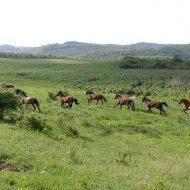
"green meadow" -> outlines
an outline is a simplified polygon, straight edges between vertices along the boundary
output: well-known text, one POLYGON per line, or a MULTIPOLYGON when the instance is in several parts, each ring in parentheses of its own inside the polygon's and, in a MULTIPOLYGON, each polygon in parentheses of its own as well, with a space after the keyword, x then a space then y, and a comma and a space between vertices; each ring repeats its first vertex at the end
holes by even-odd
MULTIPOLYGON (((118 61, 88 61, 65 59, 6 59, 0 58, 0 80, 1 84, 12 84, 17 88, 25 91, 27 95, 36 97, 40 104, 41 113, 34 110, 32 106, 18 106, 17 110, 7 111, 4 117, 0 122, 0 189, 5 190, 13 189, 18 190, 115 190, 140 190, 150 189, 155 190, 167 189, 176 190, 189 190, 190 176, 190 111, 183 113, 184 104, 177 104, 182 97, 190 100, 190 70, 164 70, 120 69, 118 61), (145 94, 152 100, 168 102, 169 108, 163 107, 167 115, 160 115, 159 110, 152 108, 153 113, 149 113, 146 104, 142 102, 142 98, 145 94), (62 90, 66 95, 71 95, 79 101, 79 105, 74 104, 71 109, 62 108, 60 104, 60 98, 55 96, 57 90, 62 90), (129 110, 126 106, 113 108, 117 102, 114 98, 116 94, 120 94, 124 97, 131 97, 135 103, 135 111, 129 110), (86 90, 90 90, 104 95, 108 101, 102 105, 100 101, 97 105, 95 99, 88 105, 86 90)), ((1 91, 5 90, 0 87, 1 91)))

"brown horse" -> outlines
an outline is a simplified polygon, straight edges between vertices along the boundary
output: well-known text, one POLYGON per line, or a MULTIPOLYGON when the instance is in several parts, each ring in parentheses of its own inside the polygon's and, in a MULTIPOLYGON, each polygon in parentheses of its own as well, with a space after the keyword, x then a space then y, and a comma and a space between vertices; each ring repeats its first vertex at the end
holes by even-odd
POLYGON ((115 94, 115 99, 119 100, 118 101, 118 102, 114 107, 114 108, 119 105, 120 105, 120 110, 122 107, 122 105, 126 105, 128 108, 129 110, 130 108, 130 107, 134 110, 135 110, 134 103, 135 102, 131 99, 127 98, 126 99, 122 98, 122 96, 118 94, 116 96, 115 94))
POLYGON ((151 100, 146 97, 144 97, 141 99, 143 100, 141 101, 146 103, 148 108, 148 112, 149 112, 153 113, 151 109, 151 108, 155 108, 154 107, 160 110, 160 114, 162 114, 162 111, 166 116, 166 114, 164 110, 162 105, 166 105, 164 106, 169 107, 167 103, 165 102, 160 102, 156 101, 152 102, 151 100))
POLYGON ((31 97, 23 96, 22 101, 20 106, 24 104, 26 104, 27 107, 28 104, 32 104, 32 105, 34 109, 35 111, 36 109, 36 105, 39 111, 40 113, 41 111, 39 107, 39 103, 37 99, 33 97, 31 97))
POLYGON ((184 103, 185 107, 182 111, 183 112, 187 114, 186 111, 189 110, 190 110, 190 101, 184 98, 183 97, 180 101, 179 99, 179 104, 184 103))
POLYGON ((102 102, 102 106, 103 104, 103 99, 105 103, 107 101, 105 97, 103 95, 99 94, 95 94, 93 91, 87 90, 86 93, 86 95, 89 95, 88 102, 90 104, 92 100, 97 100, 96 106, 98 104, 99 100, 102 102))
POLYGON ((67 96, 63 94, 63 91, 58 91, 58 94, 57 92, 56 96, 60 96, 61 102, 61 104, 62 108, 64 103, 68 103, 68 106, 65 108, 69 108, 67 107, 71 108, 74 101, 76 105, 77 105, 81 104, 77 102, 79 101, 75 98, 72 97, 74 96, 67 96))

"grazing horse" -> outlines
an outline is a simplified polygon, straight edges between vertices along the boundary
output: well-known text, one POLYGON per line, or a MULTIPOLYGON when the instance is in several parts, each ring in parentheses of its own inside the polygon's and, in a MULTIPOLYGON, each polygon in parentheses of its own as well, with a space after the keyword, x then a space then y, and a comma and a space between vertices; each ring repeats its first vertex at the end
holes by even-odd
POLYGON ((116 96, 115 94, 115 99, 119 100, 118 101, 118 102, 114 107, 114 108, 119 105, 120 105, 120 110, 122 107, 122 105, 126 105, 128 108, 129 110, 130 108, 130 107, 134 110, 135 110, 134 103, 135 102, 131 99, 127 98, 126 99, 122 98, 122 96, 118 94, 116 96))
POLYGON ((166 114, 164 110, 162 105, 166 105, 164 106, 169 107, 167 103, 165 102, 160 102, 156 101, 152 102, 151 100, 146 97, 144 97, 141 99, 143 100, 141 101, 146 103, 148 108, 148 112, 149 112, 153 113, 151 109, 151 108, 155 108, 154 107, 160 110, 160 114, 162 114, 162 111, 166 116, 166 114))
POLYGON ((99 94, 95 94, 93 91, 87 90, 86 93, 86 95, 89 95, 88 101, 89 105, 93 99, 96 100, 97 100, 96 106, 98 103, 100 99, 101 101, 103 106, 103 99, 105 103, 107 101, 105 97, 103 95, 99 94))
POLYGON ((22 101, 20 106, 24 104, 26 104, 27 107, 28 104, 32 104, 32 105, 34 109, 35 111, 36 109, 36 105, 39 111, 40 113, 41 111, 39 107, 39 103, 37 99, 33 97, 31 97, 23 96, 22 101))
POLYGON ((75 98, 72 97, 74 96, 67 96, 63 94, 63 91, 58 91, 58 94, 57 92, 56 96, 60 96, 61 102, 61 104, 62 108, 64 103, 68 103, 68 106, 65 108, 69 108, 67 107, 71 108, 74 101, 76 105, 77 105, 81 104, 77 102, 79 101, 75 98))
POLYGON ((187 114, 186 111, 189 110, 190 110, 190 101, 184 98, 183 97, 180 101, 179 99, 179 104, 184 103, 185 107, 182 111, 183 112, 187 114))

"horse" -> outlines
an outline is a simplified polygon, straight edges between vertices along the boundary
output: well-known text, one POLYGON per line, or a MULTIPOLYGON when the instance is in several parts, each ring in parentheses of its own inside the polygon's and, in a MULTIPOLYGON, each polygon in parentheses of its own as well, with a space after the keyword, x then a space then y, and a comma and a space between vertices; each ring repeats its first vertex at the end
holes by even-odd
POLYGON ((61 104, 62 108, 64 103, 68 103, 68 106, 65 108, 72 108, 72 105, 74 101, 76 105, 79 105, 80 104, 77 99, 72 96, 67 96, 63 94, 63 91, 58 91, 58 94, 57 92, 56 96, 60 96, 61 102, 61 104))
POLYGON ((98 104, 99 100, 102 102, 102 106, 103 105, 103 101, 106 102, 107 101, 105 97, 104 96, 100 94, 96 94, 92 91, 91 90, 87 90, 86 93, 86 95, 89 95, 88 101, 89 105, 93 99, 96 100, 97 100, 96 106, 98 104))
POLYGON ((190 101, 184 98, 183 97, 180 101, 179 99, 179 104, 184 103, 185 107, 182 111, 183 112, 187 114, 186 111, 189 110, 190 110, 190 101))
POLYGON ((120 105, 120 110, 122 107, 122 105, 126 105, 128 108, 129 110, 130 108, 130 107, 134 110, 135 110, 134 103, 135 102, 131 99, 127 98, 126 99, 122 98, 122 96, 118 94, 116 94, 115 97, 116 100, 117 98, 118 102, 114 107, 114 108, 119 105, 120 105))
POLYGON ((155 108, 154 107, 160 110, 160 111, 161 116, 163 111, 164 115, 166 115, 166 114, 163 108, 163 104, 164 105, 167 107, 169 107, 169 105, 165 102, 160 102, 156 101, 152 102, 151 100, 146 97, 144 97, 141 99, 143 100, 141 101, 146 103, 148 108, 148 112, 149 112, 153 113, 151 109, 151 108, 155 108))
POLYGON ((8 89, 10 88, 14 88, 14 85, 10 84, 5 84, 4 87, 8 89))
POLYGON ((23 96, 22 101, 20 106, 24 104, 26 104, 26 108, 28 104, 32 104, 32 105, 34 109, 35 111, 36 109, 36 105, 40 113, 41 111, 39 107, 39 103, 38 100, 34 97, 23 96))
POLYGON ((22 90, 15 88, 14 89, 15 93, 18 95, 19 95, 23 97, 27 97, 26 93, 22 90))

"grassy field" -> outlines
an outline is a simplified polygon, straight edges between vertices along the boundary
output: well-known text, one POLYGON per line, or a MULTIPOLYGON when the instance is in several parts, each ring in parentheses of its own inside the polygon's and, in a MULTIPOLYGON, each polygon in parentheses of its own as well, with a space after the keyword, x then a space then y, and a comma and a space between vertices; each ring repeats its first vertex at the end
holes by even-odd
POLYGON ((109 190, 124 189, 161 189, 184 190, 189 189, 190 153, 190 112, 186 114, 181 112, 185 105, 178 105, 178 100, 184 97, 190 100, 190 71, 146 70, 120 70, 117 62, 96 62, 73 60, 46 60, 0 59, 0 82, 12 84, 26 92, 28 96, 35 96, 39 101, 42 112, 34 111, 31 105, 25 108, 25 104, 16 111, 6 114, 4 119, 0 121, 0 189, 31 190, 41 189, 57 190, 64 189, 69 190, 94 189, 109 190), (167 116, 160 115, 158 110, 153 109, 154 114, 148 113, 146 105, 141 101, 144 94, 150 94, 149 99, 167 102, 170 107, 165 109, 167 116), (55 94, 58 90, 62 90, 66 93, 75 97, 81 105, 73 105, 73 109, 65 109, 61 107, 59 97, 55 99, 50 98, 49 94, 55 94), (134 95, 135 111, 129 110, 124 106, 121 110, 119 107, 113 108, 117 101, 113 97, 118 93, 126 97, 134 95), (85 92, 88 88, 105 96, 107 101, 104 105, 98 104, 93 100, 89 106, 85 92), (46 127, 41 131, 35 130, 28 123, 31 118, 37 119, 36 125, 42 125, 46 127))

